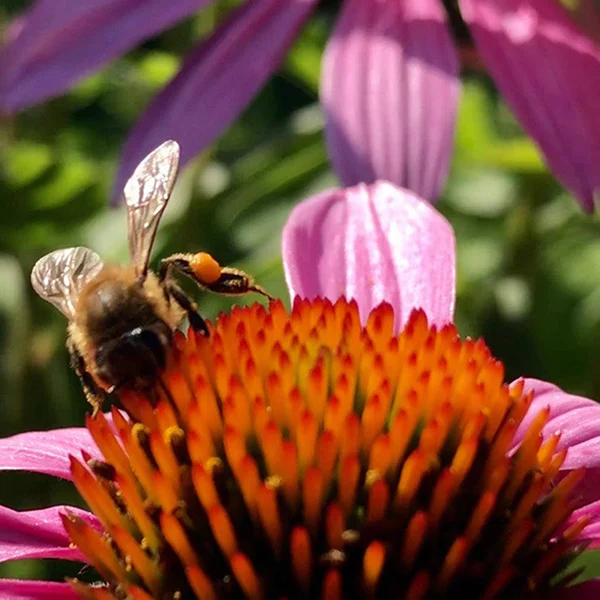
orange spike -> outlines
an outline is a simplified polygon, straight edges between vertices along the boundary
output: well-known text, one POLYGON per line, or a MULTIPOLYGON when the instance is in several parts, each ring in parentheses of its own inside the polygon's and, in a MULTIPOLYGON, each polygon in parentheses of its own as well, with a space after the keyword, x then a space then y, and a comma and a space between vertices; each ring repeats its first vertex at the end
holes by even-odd
POLYGON ((299 474, 298 455, 296 447, 291 441, 284 441, 281 446, 282 452, 281 460, 282 484, 283 493, 290 508, 293 510, 295 509, 299 498, 299 474))
POLYGON ((158 431, 150 433, 150 446, 154 457, 161 473, 172 487, 175 494, 179 495, 180 490, 179 467, 178 461, 174 455, 171 447, 165 441, 162 434, 158 431))
POLYGON ((384 545, 378 541, 374 541, 369 545, 365 551, 363 559, 363 576, 367 593, 370 597, 375 594, 376 589, 383 567, 386 553, 384 545))
POLYGON ((411 569, 417 557, 422 545, 428 525, 427 516, 424 511, 418 511, 412 517, 407 527, 401 553, 401 559, 407 569, 411 569))
POLYGON ((359 476, 360 474, 360 463, 357 456, 347 456, 341 463, 338 482, 338 501, 345 515, 348 515, 352 508, 357 490, 359 476))
POLYGON ((158 548, 159 542, 158 532, 153 521, 148 515, 144 502, 140 496, 138 488, 127 478, 117 474, 115 481, 130 513, 144 537, 144 543, 155 551, 158 548))
POLYGON ((70 456, 70 468, 75 486, 88 505, 99 518, 105 527, 119 525, 128 526, 127 519, 120 513, 111 497, 106 490, 88 470, 78 461, 74 457, 70 456))
POLYGON ((212 507, 219 503, 218 495, 213 480, 211 472, 204 465, 198 464, 193 464, 191 473, 192 477, 192 482, 198 498, 204 510, 208 512, 212 507))
POLYGON ((441 590, 447 588, 451 581, 457 573, 464 562, 468 549, 467 541, 463 538, 457 538, 446 555, 441 571, 438 578, 438 584, 441 590))
POLYGON ((214 536, 222 551, 225 556, 230 557, 237 551, 237 541, 234 529, 226 510, 219 503, 210 509, 208 513, 209 522, 214 536))
POLYGON ((260 475, 255 461, 250 455, 246 455, 241 459, 237 473, 237 477, 247 509, 252 517, 256 517, 256 496, 260 483, 260 475))
POLYGON ((231 558, 231 567, 234 575, 245 595, 250 600, 261 600, 263 595, 260 583, 249 559, 242 552, 236 552, 231 558))
POLYGON ((314 416, 309 410, 304 410, 300 417, 297 433, 297 440, 299 467, 301 472, 313 464, 316 447, 316 441, 318 430, 318 423, 314 416))
POLYGON ((343 534, 345 527, 345 522, 343 513, 340 507, 336 502, 332 502, 327 508, 325 514, 325 528, 327 543, 330 548, 341 550, 344 544, 343 538, 343 534))
POLYGON ((278 508, 276 491, 271 485, 265 484, 261 484, 258 491, 257 500, 258 513, 263 527, 276 554, 281 550, 282 538, 282 526, 278 508))
POLYGON ((304 518, 310 530, 311 534, 316 535, 320 517, 323 493, 323 478, 321 472, 315 467, 310 467, 305 474, 303 482, 303 496, 304 518))
POLYGON ((323 430, 319 436, 317 444, 316 455, 316 464, 323 476, 325 485, 328 485, 335 469, 337 456, 337 441, 331 430, 323 430))
POLYGON ((102 412, 99 412, 93 417, 86 415, 86 426, 96 444, 101 451, 106 461, 111 464, 114 468, 124 476, 130 477, 134 476, 131 470, 129 461, 122 448, 117 441, 107 421, 102 412))
POLYGON ((368 499, 366 519, 367 522, 376 522, 384 518, 389 504, 390 494, 388 485, 384 480, 380 479, 373 483, 368 492, 368 499))
POLYGON ((195 551, 191 545, 184 529, 176 517, 169 512, 162 512, 160 516, 160 523, 161 529, 167 541, 179 558, 185 567, 193 566, 198 564, 198 558, 195 551))
POLYGON ((197 597, 203 600, 217 600, 217 596, 213 586, 209 578, 199 566, 195 565, 186 568, 185 573, 189 583, 197 597))
POLYGON ((109 529, 111 537, 139 575, 147 587, 155 594, 158 590, 160 578, 157 566, 148 556, 132 536, 127 531, 120 527, 114 527, 109 529))
POLYGON ((321 600, 342 600, 342 577, 339 571, 330 568, 324 576, 322 589, 321 600))
POLYGON ((309 587, 311 579, 312 561, 310 539, 308 532, 305 527, 295 527, 292 531, 290 537, 290 553, 294 575, 298 583, 305 589, 309 587))
POLYGON ((405 597, 405 600, 422 600, 429 590, 431 582, 429 574, 425 571, 420 571, 414 577, 410 584, 405 597))

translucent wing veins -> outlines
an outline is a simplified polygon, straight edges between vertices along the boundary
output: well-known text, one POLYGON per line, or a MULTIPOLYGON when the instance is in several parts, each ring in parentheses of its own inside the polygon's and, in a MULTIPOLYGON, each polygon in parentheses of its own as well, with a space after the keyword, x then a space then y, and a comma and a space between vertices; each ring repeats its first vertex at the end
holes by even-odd
POLYGON ((128 213, 128 229, 130 258, 138 275, 146 275, 150 254, 160 219, 165 208, 173 188, 177 173, 179 161, 179 145, 174 141, 167 141, 152 152, 140 163, 126 184, 124 190, 124 195, 128 213))
POLYGON ((99 256, 90 249, 83 247, 70 248, 57 250, 46 255, 37 261, 31 272, 31 282, 34 289, 39 296, 55 306, 71 320, 75 317, 75 306, 80 293, 84 286, 97 275, 104 266, 99 256))

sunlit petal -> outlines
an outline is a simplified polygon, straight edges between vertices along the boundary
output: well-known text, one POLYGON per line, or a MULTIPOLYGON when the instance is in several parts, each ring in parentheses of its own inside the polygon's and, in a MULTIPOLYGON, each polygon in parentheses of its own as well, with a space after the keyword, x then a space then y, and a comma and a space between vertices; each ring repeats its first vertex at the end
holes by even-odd
POLYGON ((293 210, 283 232, 283 255, 285 274, 291 296, 314 298, 322 295, 334 301, 341 295, 357 300, 363 321, 372 309, 384 300, 393 305, 397 317, 396 328, 402 326, 414 308, 423 308, 431 322, 440 325, 452 321, 455 295, 455 244, 452 229, 446 220, 426 202, 414 194, 386 182, 380 182, 370 185, 362 184, 352 188, 331 190, 304 201, 293 210))
POLYGON ((436 201, 446 179, 452 150, 455 118, 459 94, 458 61, 441 2, 437 0, 414 0, 403 2, 391 0, 347 0, 326 51, 322 74, 321 97, 326 116, 327 138, 334 167, 344 185, 385 179, 411 190, 429 201, 436 201))
POLYGON ((11 32, 11 41, 3 51, 0 60, 0 106, 7 110, 17 110, 27 107, 64 91, 79 78, 118 56, 139 43, 209 4, 212 0, 148 0, 141 2, 134 0, 47 0, 39 0, 19 20, 16 27, 11 32))
POLYGON ((555 0, 460 0, 460 7, 490 72, 504 97, 524 127, 540 146, 550 167, 558 179, 577 196, 584 209, 591 212, 600 192, 600 113, 597 106, 597 99, 600 93, 600 48, 576 27, 564 8, 555 0))

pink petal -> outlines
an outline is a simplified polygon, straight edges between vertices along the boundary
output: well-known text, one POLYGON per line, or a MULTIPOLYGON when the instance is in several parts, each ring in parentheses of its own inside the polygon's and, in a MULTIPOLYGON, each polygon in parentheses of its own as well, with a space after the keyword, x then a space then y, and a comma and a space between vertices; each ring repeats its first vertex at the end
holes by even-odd
POLYGON ((169 85, 159 94, 134 128, 123 152, 115 188, 115 198, 118 202, 123 185, 141 159, 151 150, 167 139, 175 139, 181 145, 181 163, 185 164, 224 131, 252 99, 255 94, 276 69, 317 0, 256 0, 247 2, 233 13, 232 17, 210 38, 188 57, 182 69, 169 85))
POLYGON ((75 593, 69 584, 45 581, 18 580, 0 579, 0 600, 78 600, 79 596, 75 593))
MULTIPOLYGON (((517 433, 516 440, 522 439, 523 434, 540 410, 547 406, 551 407, 549 421, 544 428, 544 435, 548 436, 560 430, 561 438, 557 449, 568 448, 568 453, 562 469, 569 470, 585 466, 593 475, 593 469, 600 468, 600 404, 587 398, 570 394, 550 383, 534 379, 525 379, 525 391, 534 391, 534 400, 517 433)), ((596 490, 596 498, 600 498, 600 486, 596 490)))
POLYGON ((409 189, 427 200, 436 201, 447 177, 453 142, 455 118, 459 96, 458 61, 442 4, 439 0, 347 0, 326 51, 322 70, 321 97, 326 117, 326 135, 334 168, 345 186, 385 179, 409 189))
MULTIPOLYGON (((590 542, 589 549, 596 549, 600 548, 600 500, 595 501, 575 511, 571 516, 567 525, 567 526, 577 521, 582 517, 591 517, 591 521, 589 525, 586 526, 581 537, 590 542)), ((599 496, 598 490, 596 490, 596 496, 599 496)))
POLYGON ((68 480, 72 480, 69 463, 69 454, 80 456, 82 450, 94 455, 99 455, 98 450, 86 428, 65 428, 46 431, 27 432, 10 437, 0 439, 0 470, 21 470, 51 475, 68 480))
POLYGON ((597 105, 597 99, 600 93, 600 47, 578 29, 560 3, 554 0, 461 0, 460 5, 477 43, 480 53, 506 100, 525 128, 538 143, 557 178, 578 197, 584 209, 592 211, 600 190, 600 114, 597 105))
POLYGON ((15 511, 0 505, 0 562, 19 559, 42 558, 52 558, 86 562, 84 555, 77 549, 69 547, 70 541, 60 518, 60 514, 73 513, 85 520, 95 528, 100 529, 100 524, 96 517, 88 512, 74 507, 64 506, 55 506, 40 510, 30 511, 15 511))
POLYGON ((84 75, 115 58, 144 40, 172 25, 208 4, 212 0, 143 0, 38 0, 20 20, 18 32, 13 31, 11 43, 6 47, 0 60, 0 105, 7 110, 19 110, 62 92, 84 75))
POLYGON ((455 245, 453 232, 447 221, 426 202, 411 192, 384 181, 369 185, 361 184, 352 188, 326 191, 303 202, 293 210, 283 231, 282 246, 285 276, 291 296, 314 298, 321 295, 333 300, 342 295, 357 300, 363 322, 371 309, 385 300, 395 308, 397 327, 403 326, 413 308, 423 308, 431 322, 441 325, 452 321, 455 295, 455 245))

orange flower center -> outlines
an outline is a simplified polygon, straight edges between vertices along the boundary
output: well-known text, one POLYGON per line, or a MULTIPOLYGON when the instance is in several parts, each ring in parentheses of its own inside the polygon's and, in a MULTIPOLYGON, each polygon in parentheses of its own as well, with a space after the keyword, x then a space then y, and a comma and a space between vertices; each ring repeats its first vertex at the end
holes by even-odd
POLYGON ((460 341, 454 326, 429 327, 425 313, 415 310, 401 334, 394 335, 394 310, 385 303, 373 311, 363 329, 356 304, 342 299, 333 304, 326 300, 297 301, 289 316, 280 302, 239 309, 218 318, 209 336, 178 334, 160 385, 149 394, 125 393, 120 398, 127 417, 113 408, 114 428, 101 413, 88 419, 88 427, 104 458, 71 463, 75 484, 106 530, 101 534, 70 514, 63 519, 72 541, 89 559, 104 583, 89 585, 76 580, 71 583, 84 598, 180 599, 405 598, 409 600, 443 597, 493 598, 543 593, 575 553, 586 519, 564 528, 574 508, 571 492, 582 475, 578 470, 555 482, 566 451, 556 452, 558 436, 540 439, 548 411, 536 415, 516 452, 511 452, 516 432, 533 398, 520 387, 503 384, 503 368, 482 342, 460 341))

